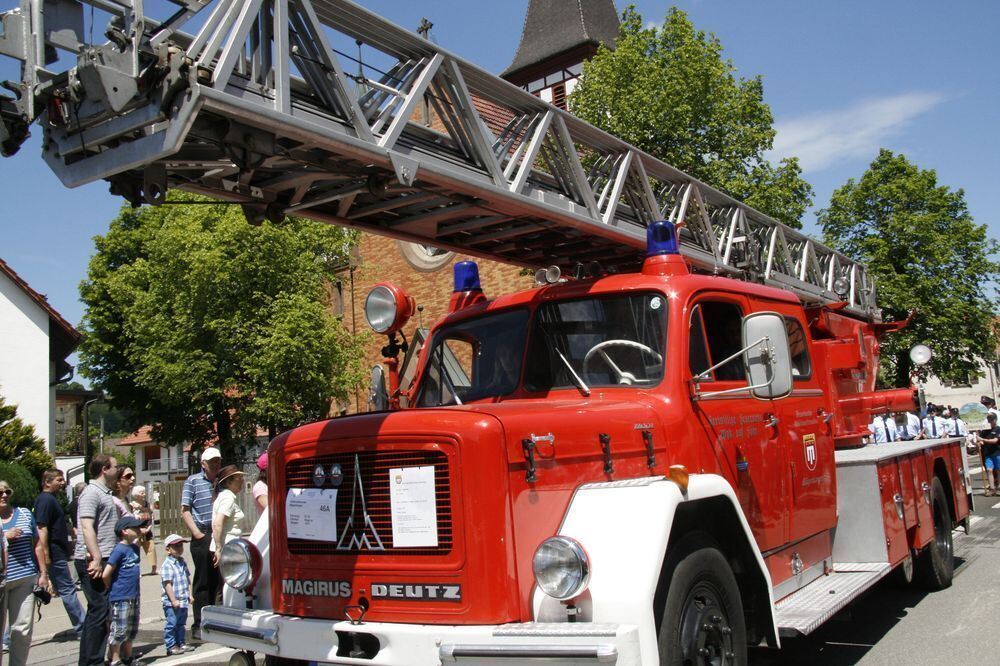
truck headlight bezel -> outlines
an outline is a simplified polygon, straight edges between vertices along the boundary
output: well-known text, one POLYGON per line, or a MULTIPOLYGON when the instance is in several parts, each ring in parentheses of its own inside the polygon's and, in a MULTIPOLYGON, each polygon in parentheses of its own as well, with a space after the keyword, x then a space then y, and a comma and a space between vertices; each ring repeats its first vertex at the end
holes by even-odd
POLYGON ((245 592, 252 590, 260 575, 262 567, 262 560, 259 550, 250 542, 243 538, 237 538, 225 544, 219 554, 219 571, 225 583, 236 590, 245 592))
POLYGON ((543 541, 537 548, 533 557, 533 569, 536 585, 547 595, 560 601, 565 601, 580 595, 588 588, 591 574, 591 567, 588 555, 580 543, 571 537, 561 536, 554 536, 543 541))

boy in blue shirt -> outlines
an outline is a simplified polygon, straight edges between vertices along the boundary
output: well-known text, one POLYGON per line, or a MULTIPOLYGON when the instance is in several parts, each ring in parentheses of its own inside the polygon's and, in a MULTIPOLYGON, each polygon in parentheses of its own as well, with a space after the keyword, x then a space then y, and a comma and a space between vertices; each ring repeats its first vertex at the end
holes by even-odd
POLYGON ((111 553, 103 572, 103 580, 110 590, 109 594, 111 622, 109 638, 111 666, 123 666, 132 663, 132 643, 138 632, 139 618, 139 593, 140 569, 139 548, 136 542, 139 538, 141 529, 148 523, 132 516, 124 516, 116 522, 115 531, 120 540, 111 553))

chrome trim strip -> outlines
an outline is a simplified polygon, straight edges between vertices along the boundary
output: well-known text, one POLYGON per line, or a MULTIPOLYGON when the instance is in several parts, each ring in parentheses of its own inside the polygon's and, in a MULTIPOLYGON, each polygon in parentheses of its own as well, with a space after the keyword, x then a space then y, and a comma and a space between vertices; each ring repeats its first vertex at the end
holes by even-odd
POLYGON ((618 649, 612 644, 602 644, 585 646, 559 645, 555 646, 535 644, 527 645, 504 645, 460 644, 447 643, 440 646, 439 655, 442 661, 455 662, 464 659, 509 659, 513 662, 526 659, 552 659, 585 660, 600 663, 617 663, 618 649))

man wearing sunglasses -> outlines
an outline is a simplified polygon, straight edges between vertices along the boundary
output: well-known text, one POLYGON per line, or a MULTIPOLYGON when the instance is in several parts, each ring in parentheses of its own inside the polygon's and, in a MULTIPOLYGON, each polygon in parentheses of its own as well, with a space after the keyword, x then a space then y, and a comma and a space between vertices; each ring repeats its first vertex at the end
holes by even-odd
POLYGON ((74 555, 74 562, 88 606, 84 621, 78 660, 79 666, 103 666, 108 632, 109 590, 101 577, 107 560, 118 541, 115 526, 119 516, 112 492, 118 473, 118 465, 115 458, 104 454, 93 456, 89 468, 91 480, 80 496, 78 515, 79 534, 74 555))

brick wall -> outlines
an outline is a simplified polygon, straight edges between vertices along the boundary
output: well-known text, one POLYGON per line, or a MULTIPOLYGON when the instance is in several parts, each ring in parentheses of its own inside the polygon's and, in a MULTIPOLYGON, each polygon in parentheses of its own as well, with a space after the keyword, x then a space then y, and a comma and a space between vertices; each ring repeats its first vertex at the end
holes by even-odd
MULTIPOLYGON (((429 328, 446 313, 453 287, 453 267, 455 263, 472 258, 464 255, 454 254, 439 268, 432 270, 418 270, 406 258, 400 243, 393 239, 366 233, 361 236, 358 252, 358 267, 342 274, 341 287, 344 321, 349 330, 359 332, 370 331, 364 316, 364 301, 371 288, 379 282, 391 282, 404 289, 420 305, 424 306, 422 318, 424 327, 429 328)), ((485 295, 490 298, 530 288, 534 285, 533 276, 521 275, 520 267, 493 261, 475 259, 479 265, 480 278, 485 295)), ((365 357, 365 367, 370 368, 381 361, 381 349, 386 341, 385 336, 372 333, 365 357)), ((352 413, 367 410, 367 389, 357 392, 348 409, 352 413)), ((411 338, 422 317, 415 314, 404 329, 407 339, 411 338)))

